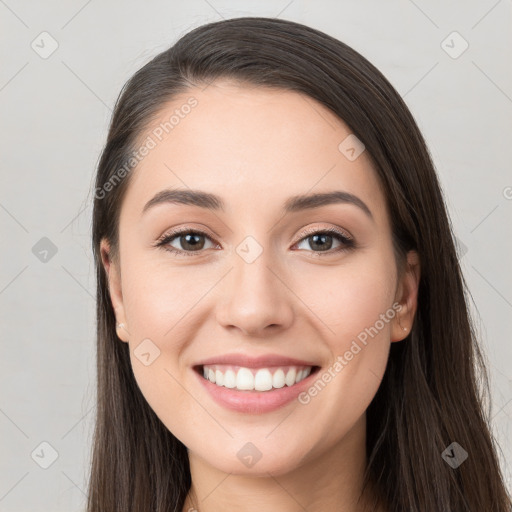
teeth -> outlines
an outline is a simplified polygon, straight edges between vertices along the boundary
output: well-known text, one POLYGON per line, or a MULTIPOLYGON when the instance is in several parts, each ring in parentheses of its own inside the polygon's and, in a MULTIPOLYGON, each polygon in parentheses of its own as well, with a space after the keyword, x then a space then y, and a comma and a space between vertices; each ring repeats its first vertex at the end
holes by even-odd
POLYGON ((235 388, 236 384, 236 375, 234 371, 233 370, 229 370, 225 372, 223 385, 228 388, 235 388))
POLYGON ((234 367, 230 368, 226 366, 214 365, 210 366, 203 366, 203 374, 204 378, 219 386, 246 391, 254 390, 259 391, 267 391, 284 387, 285 385, 292 386, 307 377, 311 373, 312 367, 299 367, 271 368, 251 369, 243 367, 234 367))
POLYGON ((293 369, 288 370, 288 371, 285 378, 285 382, 287 386, 292 386, 296 381, 296 370, 292 368, 293 369))
POLYGON ((236 388, 240 390, 250 390, 254 389, 254 377, 252 373, 249 369, 245 368, 240 368, 237 374, 236 379, 236 388))
POLYGON ((273 388, 273 378, 271 372, 267 369, 260 369, 256 374, 254 381, 254 389, 258 391, 267 391, 273 388))

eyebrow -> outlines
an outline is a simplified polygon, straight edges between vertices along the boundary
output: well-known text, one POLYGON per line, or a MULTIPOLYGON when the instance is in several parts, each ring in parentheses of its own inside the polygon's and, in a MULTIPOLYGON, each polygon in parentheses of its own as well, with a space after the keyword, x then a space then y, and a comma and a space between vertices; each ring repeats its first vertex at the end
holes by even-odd
MULTIPOLYGON (((288 198, 284 203, 283 210, 286 214, 309 209, 313 209, 332 204, 351 204, 361 209, 369 218, 373 220, 373 216, 368 206, 358 197, 350 193, 343 191, 330 191, 332 192, 299 195, 288 198)), ((209 193, 197 190, 166 189, 159 192, 145 204, 141 214, 143 214, 151 208, 160 204, 179 204, 195 206, 216 211, 225 211, 225 203, 219 196, 209 193)))

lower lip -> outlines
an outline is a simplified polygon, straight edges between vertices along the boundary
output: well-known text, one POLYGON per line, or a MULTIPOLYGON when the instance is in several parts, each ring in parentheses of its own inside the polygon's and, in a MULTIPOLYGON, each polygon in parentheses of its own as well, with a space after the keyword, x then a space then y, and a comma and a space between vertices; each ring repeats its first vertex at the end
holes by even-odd
POLYGON ((201 383, 217 403, 231 410, 244 413, 255 414, 260 414, 273 411, 284 406, 297 398, 300 393, 309 386, 312 379, 317 374, 319 369, 317 369, 304 379, 292 386, 286 385, 282 388, 265 391, 242 391, 222 386, 218 386, 206 379, 196 371, 194 371, 201 383))

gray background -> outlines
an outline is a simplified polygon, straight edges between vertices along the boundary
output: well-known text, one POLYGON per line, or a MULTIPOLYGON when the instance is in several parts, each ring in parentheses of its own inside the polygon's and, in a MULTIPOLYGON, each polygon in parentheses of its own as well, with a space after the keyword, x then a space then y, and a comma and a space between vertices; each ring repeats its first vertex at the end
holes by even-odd
POLYGON ((1 241, 0 294, 1 334, 0 385, 0 511, 83 511, 95 406, 95 287, 90 235, 93 176, 115 99, 125 81, 141 66, 189 30, 206 22, 247 15, 275 16, 305 23, 335 36, 355 48, 379 68, 404 97, 425 136, 437 167, 460 246, 460 260, 474 301, 473 308, 488 359, 492 382, 492 424, 503 451, 502 462, 509 487, 512 482, 512 345, 510 341, 512 310, 511 239, 512 189, 510 136, 512 120, 511 0, 493 0, 449 2, 433 1, 241 1, 203 0, 163 2, 76 0, 67 2, 0 0, 1 66, 0 70, 1 168, 0 210, 1 241), (58 48, 48 57, 53 43, 58 48))

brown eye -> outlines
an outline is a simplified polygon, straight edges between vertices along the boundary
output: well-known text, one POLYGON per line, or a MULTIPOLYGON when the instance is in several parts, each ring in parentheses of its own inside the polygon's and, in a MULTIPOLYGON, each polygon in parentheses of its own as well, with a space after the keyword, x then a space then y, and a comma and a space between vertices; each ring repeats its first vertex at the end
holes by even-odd
POLYGON ((191 233, 183 235, 179 235, 175 238, 180 241, 181 247, 185 250, 199 250, 203 248, 205 244, 204 237, 203 235, 194 233, 191 233))
POLYGON ((211 238, 205 233, 193 230, 181 230, 183 231, 174 232, 167 235, 158 242, 157 246, 162 247, 166 250, 181 255, 192 256, 194 252, 201 252, 205 247, 205 243, 207 240, 211 241, 211 238), (174 243, 176 245, 170 245, 174 243))
POLYGON ((299 242, 295 245, 306 244, 309 246, 309 250, 311 250, 319 255, 324 255, 320 253, 325 253, 332 254, 355 247, 355 241, 332 227, 331 229, 324 230, 319 230, 311 232, 299 242), (331 250, 336 241, 339 245, 332 250, 331 250))

